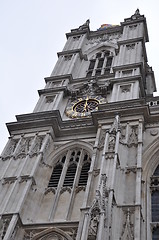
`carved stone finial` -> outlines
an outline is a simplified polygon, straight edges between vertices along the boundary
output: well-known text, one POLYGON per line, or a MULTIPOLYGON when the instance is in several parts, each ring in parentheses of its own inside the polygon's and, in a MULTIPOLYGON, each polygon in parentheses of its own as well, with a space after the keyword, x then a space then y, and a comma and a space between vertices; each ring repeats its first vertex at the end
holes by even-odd
POLYGON ((120 127, 120 121, 118 113, 115 117, 113 124, 110 130, 110 134, 111 133, 115 132, 116 133, 120 127))
POLYGON ((135 15, 140 15, 140 12, 138 8, 137 8, 135 12, 135 15))
POLYGON ((89 27, 90 22, 89 18, 83 25, 79 26, 79 28, 77 29, 82 30, 86 28, 89 27))
POLYGON ((136 18, 140 17, 140 12, 138 8, 137 8, 135 12, 131 17, 133 20, 138 19, 136 18))

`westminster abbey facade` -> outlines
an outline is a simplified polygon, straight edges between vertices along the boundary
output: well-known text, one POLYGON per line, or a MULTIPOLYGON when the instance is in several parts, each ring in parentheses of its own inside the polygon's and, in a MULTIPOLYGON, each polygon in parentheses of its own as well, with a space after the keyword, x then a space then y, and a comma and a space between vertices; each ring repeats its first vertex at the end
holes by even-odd
POLYGON ((7 240, 151 240, 159 239, 159 97, 154 97, 153 93, 156 89, 154 74, 148 63, 145 43, 149 41, 146 18, 137 10, 131 17, 127 18, 119 25, 104 24, 96 31, 90 31, 89 20, 82 25, 66 34, 67 40, 62 52, 58 52, 58 59, 50 77, 45 78, 46 85, 44 89, 39 90, 39 99, 33 112, 16 116, 17 120, 7 124, 10 137, 1 155, 0 162, 0 239, 7 240))

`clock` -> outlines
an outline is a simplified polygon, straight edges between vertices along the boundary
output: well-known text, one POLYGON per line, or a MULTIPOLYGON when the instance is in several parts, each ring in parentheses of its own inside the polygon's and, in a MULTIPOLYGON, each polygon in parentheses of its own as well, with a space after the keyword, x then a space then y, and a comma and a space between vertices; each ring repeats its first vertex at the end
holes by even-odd
POLYGON ((98 96, 87 96, 85 97, 79 98, 74 101, 70 102, 67 107, 66 110, 66 114, 67 116, 72 118, 85 117, 90 116, 92 111, 97 111, 98 109, 99 104, 102 103, 106 102, 104 97, 98 96))

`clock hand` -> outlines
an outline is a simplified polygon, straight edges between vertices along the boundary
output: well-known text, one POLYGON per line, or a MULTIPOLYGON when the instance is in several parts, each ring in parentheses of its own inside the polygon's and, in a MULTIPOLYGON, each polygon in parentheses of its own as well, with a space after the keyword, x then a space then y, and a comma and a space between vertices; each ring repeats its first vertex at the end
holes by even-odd
POLYGON ((87 98, 84 106, 84 112, 87 112, 87 98))

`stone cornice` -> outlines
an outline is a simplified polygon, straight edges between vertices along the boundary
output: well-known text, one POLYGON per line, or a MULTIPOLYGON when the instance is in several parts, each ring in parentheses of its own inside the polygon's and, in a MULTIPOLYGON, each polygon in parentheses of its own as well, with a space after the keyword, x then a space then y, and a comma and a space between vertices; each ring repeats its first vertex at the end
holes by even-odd
POLYGON ((59 56, 63 56, 66 55, 64 56, 69 55, 79 53, 81 59, 83 59, 87 60, 87 59, 86 55, 83 54, 81 49, 72 49, 74 50, 70 50, 59 52, 57 54, 59 58, 59 56))
POLYGON ((136 38, 133 38, 121 40, 118 41, 118 45, 128 44, 132 43, 141 42, 139 41, 143 42, 144 41, 144 37, 140 37, 136 38))
POLYGON ((54 88, 41 89, 43 90, 38 90, 39 96, 43 94, 56 93, 62 91, 66 91, 67 87, 63 86, 54 88))
POLYGON ((72 79, 72 74, 64 74, 66 75, 62 75, 52 76, 44 78, 46 83, 49 82, 53 81, 54 82, 66 79, 69 79, 70 83, 71 82, 73 78, 72 79))
POLYGON ((89 116, 89 118, 77 119, 73 119, 62 121, 61 116, 58 110, 53 110, 55 111, 47 111, 43 112, 35 113, 20 115, 16 116, 17 120, 17 122, 7 123, 7 127, 10 134, 14 131, 22 131, 28 129, 32 129, 48 127, 52 127, 55 135, 58 136, 65 136, 70 135, 70 130, 72 135, 76 135, 79 133, 91 133, 96 131, 96 127, 93 125, 92 120, 89 116))
POLYGON ((65 136, 70 136, 70 130, 72 135, 77 135, 78 133, 82 134, 95 133, 99 121, 106 121, 110 118, 114 118, 114 117, 117 112, 121 117, 128 117, 137 116, 139 117, 144 116, 145 123, 149 123, 158 122, 159 114, 155 113, 150 115, 149 107, 146 103, 145 99, 134 99, 136 100, 131 100, 116 102, 101 104, 99 106, 99 110, 95 112, 92 112, 90 117, 80 118, 82 119, 71 119, 63 121, 60 114, 58 110, 35 113, 20 115, 16 116, 17 122, 6 123, 10 134, 17 131, 23 132, 23 131, 31 129, 36 131, 37 128, 41 128, 52 127, 52 128, 56 137, 65 136))
POLYGON ((72 32, 66 33, 66 35, 67 39, 72 36, 76 36, 80 35, 85 34, 89 35, 90 31, 89 29, 79 30, 74 29, 72 30, 70 31, 72 32))

